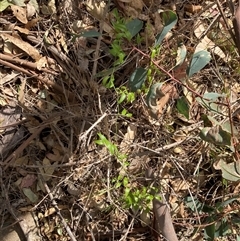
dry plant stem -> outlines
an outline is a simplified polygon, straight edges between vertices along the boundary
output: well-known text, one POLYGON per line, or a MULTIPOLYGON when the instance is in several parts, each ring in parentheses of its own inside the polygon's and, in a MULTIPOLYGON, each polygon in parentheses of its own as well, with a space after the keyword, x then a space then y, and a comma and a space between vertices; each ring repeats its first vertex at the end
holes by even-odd
POLYGON ((102 35, 103 29, 103 21, 100 21, 100 36, 98 37, 97 44, 95 51, 94 57, 94 61, 92 73, 91 79, 92 81, 95 75, 96 75, 97 69, 98 60, 100 47, 102 35))
POLYGON ((0 180, 2 193, 3 197, 5 197, 7 204, 7 208, 9 212, 13 217, 16 221, 13 225, 16 223, 18 223, 25 237, 26 241, 33 241, 28 238, 31 237, 31 230, 29 230, 28 226, 24 221, 23 219, 17 217, 17 216, 13 209, 9 200, 9 197, 6 189, 3 183, 2 174, 2 169, 0 166, 0 180))
POLYGON ((238 25, 239 21, 237 24, 236 20, 236 16, 234 17, 233 22, 234 28, 234 32, 232 31, 231 27, 229 27, 228 21, 225 16, 225 14, 224 14, 220 3, 219 0, 215 1, 217 2, 217 6, 222 18, 223 18, 225 24, 227 28, 229 33, 230 33, 231 37, 233 40, 239 51, 240 51, 239 46, 240 42, 240 38, 238 39, 237 40, 237 35, 236 30, 237 32, 238 31, 238 36, 240 33, 240 28, 239 30, 236 29, 238 29, 238 25), (235 34, 233 33, 235 32, 235 34))
MULTIPOLYGON (((153 202, 153 209, 157 224, 155 228, 158 232, 159 233, 161 232, 166 240, 171 241, 178 241, 178 240, 172 221, 169 209, 167 203, 159 200, 158 199, 154 199, 153 202)), ((154 180, 154 176, 153 171, 150 167, 146 172, 146 177, 152 180, 154 180)), ((164 200, 162 196, 160 200, 164 200)), ((157 184, 153 185, 157 188, 159 188, 155 185, 157 184)))
MULTIPOLYGON (((78 69, 80 68, 69 58, 64 54, 63 53, 58 51, 58 49, 53 46, 47 46, 46 48, 53 54, 60 65, 68 74, 71 69, 71 76, 75 82, 77 84, 81 83, 80 82, 85 85, 88 86, 89 83, 85 83, 87 82, 82 78, 80 77, 78 72, 82 72, 78 69)), ((43 42, 43 39, 38 39, 33 36, 27 36, 27 39, 36 44, 43 42)))
MULTIPOLYGON (((30 68, 34 70, 38 70, 37 63, 35 63, 21 59, 14 56, 7 55, 5 54, 1 54, 0 52, 0 59, 5 60, 12 63, 17 64, 21 66, 29 67, 30 68)), ((40 70, 47 73, 55 75, 57 75, 57 73, 46 68, 41 68, 40 70)))
POLYGON ((0 126, 0 130, 4 130, 12 127, 17 126, 21 124, 25 123, 29 120, 25 119, 23 120, 22 120, 15 122, 15 123, 3 126, 0 126))
POLYGON ((103 113, 103 114, 91 127, 87 130, 86 130, 84 134, 80 134, 78 138, 78 143, 77 147, 75 151, 75 153, 79 150, 81 141, 85 139, 86 139, 87 135, 103 120, 107 115, 107 113, 103 113))
MULTIPOLYGON (((67 232, 69 236, 72 241, 77 241, 77 240, 73 234, 70 228, 66 222, 60 211, 60 209, 59 209, 57 204, 47 184, 44 180, 43 176, 42 175, 40 170, 39 174, 39 175, 44 186, 51 200, 53 207, 55 208, 56 212, 61 219, 62 221, 62 223, 67 232)), ((38 164, 39 169, 41 169, 42 168, 39 162, 36 162, 37 166, 38 164)))
MULTIPOLYGON (((199 224, 201 225, 201 222, 199 213, 197 209, 196 202, 195 204, 194 198, 190 189, 189 185, 187 184, 187 189, 191 198, 192 198, 193 203, 195 210, 197 214, 199 224)), ((182 173, 183 172, 181 172, 179 167, 181 167, 182 170, 183 168, 178 164, 178 160, 174 161, 172 160, 175 158, 171 158, 172 163, 174 164, 182 179, 183 181, 184 179, 185 183, 187 183, 185 178, 184 177, 182 173)))
POLYGON ((5 66, 11 67, 10 68, 22 73, 26 74, 28 76, 35 78, 39 80, 43 83, 47 85, 47 86, 52 88, 61 94, 65 94, 63 93, 66 92, 67 96, 70 101, 73 101, 75 98, 74 94, 71 92, 67 90, 65 90, 59 85, 50 80, 45 79, 39 76, 35 73, 31 71, 24 69, 6 61, 0 59, 0 64, 3 64, 5 66))

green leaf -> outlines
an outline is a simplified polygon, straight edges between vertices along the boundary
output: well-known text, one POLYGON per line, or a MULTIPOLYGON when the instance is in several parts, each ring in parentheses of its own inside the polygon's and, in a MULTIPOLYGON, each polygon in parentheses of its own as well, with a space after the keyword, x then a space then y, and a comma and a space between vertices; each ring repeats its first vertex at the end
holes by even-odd
POLYGON ((201 51, 194 53, 194 54, 192 58, 189 66, 187 70, 187 74, 189 78, 190 77, 194 74, 201 70, 204 67, 210 62, 211 57, 209 52, 205 50, 201 50, 201 51))
POLYGON ((225 235, 231 234, 231 229, 229 225, 228 224, 228 220, 227 222, 226 218, 222 218, 224 219, 221 219, 220 223, 221 221, 221 223, 217 230, 215 230, 215 238, 220 237, 227 236, 225 235))
POLYGON ((143 26, 143 21, 142 21, 138 19, 134 19, 132 20, 126 24, 126 27, 129 32, 130 32, 131 36, 132 37, 133 37, 139 33, 143 26))
POLYGON ((188 207, 193 211, 195 212, 197 208, 198 213, 199 212, 201 212, 203 208, 204 205, 196 198, 191 199, 193 198, 190 196, 188 196, 184 198, 185 203, 187 207, 188 207))
POLYGON ((126 177, 124 177, 123 182, 123 186, 126 187, 127 187, 127 186, 129 182, 128 178, 126 177))
POLYGON ((27 196, 27 197, 32 203, 36 203, 38 200, 38 196, 34 193, 33 192, 30 188, 23 188, 22 190, 25 196, 27 196))
POLYGON ((210 127, 212 128, 208 127, 203 128, 200 132, 200 138, 205 141, 211 143, 218 145, 224 145, 222 146, 228 145, 226 146, 231 146, 231 133, 230 133, 227 131, 223 130, 223 128, 222 127, 218 125, 219 126, 210 127))
POLYGON ((220 169, 222 172, 222 177, 226 179, 227 180, 231 181, 235 181, 235 182, 240 180, 239 166, 238 168, 239 163, 237 162, 227 163, 223 160, 221 159, 217 164, 217 169, 220 169))
POLYGON ((178 18, 176 13, 170 10, 168 10, 162 13, 162 17, 164 24, 164 26, 161 32, 161 33, 158 34, 156 38, 155 45, 154 45, 155 47, 161 44, 161 43, 169 31, 176 25, 178 18))
POLYGON ((232 198, 230 198, 223 202, 219 202, 216 206, 216 209, 220 211, 223 211, 223 208, 227 206, 233 202, 238 200, 239 199, 239 195, 237 196, 236 196, 232 198))
POLYGON ((7 7, 11 5, 11 3, 10 3, 6 0, 1 0, 0 3, 0 12, 4 11, 7 7))
POLYGON ((26 0, 10 0, 12 1, 9 0, 9 2, 11 2, 13 4, 21 7, 26 6, 25 1, 26 0))
POLYGON ((121 94, 120 98, 119 98, 117 103, 120 104, 126 99, 126 94, 124 92, 122 93, 121 94))
MULTIPOLYGON (((213 241, 215 237, 215 223, 212 223, 214 224, 209 225, 206 227, 205 227, 204 231, 204 235, 207 240, 209 241, 213 241)), ((213 217, 209 217, 207 220, 208 224, 209 223, 215 222, 215 221, 213 217)))
POLYGON ((206 92, 205 94, 204 92, 203 98, 209 100, 213 101, 217 101, 219 99, 217 98, 224 97, 226 96, 224 94, 220 94, 215 92, 206 92))
POLYGON ((225 94, 221 94, 213 92, 206 92, 203 96, 203 98, 201 98, 197 97, 196 99, 203 107, 208 109, 212 111, 214 111, 218 113, 221 113, 221 105, 214 102, 219 101, 219 98, 223 97, 227 97, 226 96, 225 94))
POLYGON ((180 114, 183 114, 188 120, 189 118, 189 105, 187 99, 184 97, 183 97, 177 100, 177 108, 180 114))
POLYGON ((141 89, 141 88, 147 77, 147 70, 143 68, 139 67, 141 68, 138 68, 134 71, 130 77, 129 81, 129 85, 130 91, 135 92, 139 89, 141 89))
POLYGON ((98 31, 92 30, 88 31, 87 31, 81 34, 82 37, 87 37, 91 38, 92 36, 92 38, 101 36, 101 35, 98 31))

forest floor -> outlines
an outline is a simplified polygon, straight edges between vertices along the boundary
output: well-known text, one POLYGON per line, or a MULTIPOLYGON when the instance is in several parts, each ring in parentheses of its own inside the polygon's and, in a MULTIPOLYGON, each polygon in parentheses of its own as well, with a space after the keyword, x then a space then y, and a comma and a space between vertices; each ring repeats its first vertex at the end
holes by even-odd
POLYGON ((240 240, 239 226, 240 222, 239 187, 240 176, 239 159, 239 113, 240 71, 237 33, 233 29, 234 9, 237 3, 230 1, 190 1, 118 0, 111 1, 91 0, 82 1, 72 0, 63 1, 45 0, 16 1, 0 0, 0 185, 0 240, 15 240, 167 240, 240 240))

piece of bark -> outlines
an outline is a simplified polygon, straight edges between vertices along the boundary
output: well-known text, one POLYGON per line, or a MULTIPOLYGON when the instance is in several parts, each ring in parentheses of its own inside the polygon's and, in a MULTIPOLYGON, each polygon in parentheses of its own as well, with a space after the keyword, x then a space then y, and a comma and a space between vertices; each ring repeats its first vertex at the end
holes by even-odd
MULTIPOLYGON (((162 233, 163 237, 164 235, 165 240, 172 241, 178 241, 178 240, 172 221, 170 213, 170 211, 167 204, 164 200, 167 200, 162 196, 164 195, 159 194, 159 195, 161 198, 161 200, 159 200, 155 198, 153 201, 153 210, 156 221, 155 229, 157 232, 158 233, 162 233)), ((146 177, 151 180, 154 180, 154 176, 153 171, 151 168, 149 168, 146 173, 146 177)), ((154 186, 157 188, 157 187, 155 184, 154 186)))

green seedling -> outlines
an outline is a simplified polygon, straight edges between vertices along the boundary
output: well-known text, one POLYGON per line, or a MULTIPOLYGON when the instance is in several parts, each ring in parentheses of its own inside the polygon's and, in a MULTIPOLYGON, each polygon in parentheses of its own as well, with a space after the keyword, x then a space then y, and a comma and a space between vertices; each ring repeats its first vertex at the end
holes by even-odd
POLYGON ((119 161, 125 161, 127 159, 127 155, 120 152, 119 151, 116 145, 114 144, 106 138, 103 134, 99 133, 98 134, 99 139, 95 141, 96 144, 101 145, 106 147, 111 155, 116 157, 119 161))

